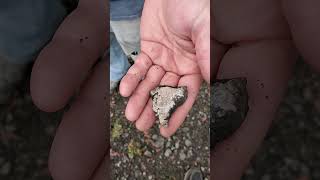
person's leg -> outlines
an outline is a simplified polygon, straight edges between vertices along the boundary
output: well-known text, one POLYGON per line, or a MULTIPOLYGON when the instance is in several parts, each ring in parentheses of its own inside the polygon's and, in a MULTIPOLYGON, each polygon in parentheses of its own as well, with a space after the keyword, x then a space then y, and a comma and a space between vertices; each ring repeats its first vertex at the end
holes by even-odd
POLYGON ((137 19, 128 20, 114 21, 110 21, 110 24, 115 35, 119 43, 123 50, 126 55, 134 60, 135 60, 140 51, 140 18, 135 18, 137 19))
POLYGON ((112 31, 109 36, 110 36, 110 91, 111 93, 113 89, 115 89, 118 83, 125 74, 128 69, 130 66, 127 57, 124 53, 117 40, 114 33, 112 31))

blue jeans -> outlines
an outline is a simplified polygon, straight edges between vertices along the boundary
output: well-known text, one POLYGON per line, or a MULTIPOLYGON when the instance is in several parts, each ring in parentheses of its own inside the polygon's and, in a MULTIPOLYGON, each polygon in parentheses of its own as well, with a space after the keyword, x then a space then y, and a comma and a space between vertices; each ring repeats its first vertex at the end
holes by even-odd
POLYGON ((116 82, 121 81, 119 80, 123 77, 130 66, 126 55, 123 51, 116 38, 114 33, 112 31, 110 34, 110 80, 116 82))
POLYGON ((116 82, 120 81, 121 79, 126 73, 130 65, 127 56, 134 60, 136 59, 137 55, 140 51, 140 18, 136 18, 134 19, 128 20, 114 21, 110 21, 110 27, 111 31, 110 36, 110 80, 116 82))

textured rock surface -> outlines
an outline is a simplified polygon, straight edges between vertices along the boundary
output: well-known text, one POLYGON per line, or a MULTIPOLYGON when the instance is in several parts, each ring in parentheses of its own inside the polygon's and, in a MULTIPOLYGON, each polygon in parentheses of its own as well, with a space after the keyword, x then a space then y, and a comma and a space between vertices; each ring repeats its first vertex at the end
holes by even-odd
POLYGON ((171 115, 176 109, 178 107, 184 103, 187 98, 187 87, 185 86, 174 88, 175 87, 164 86, 160 86, 150 92, 151 97, 152 95, 153 106, 153 110, 158 118, 159 120, 160 126, 166 127, 168 125, 168 121, 171 116, 171 115))
POLYGON ((247 82, 245 78, 235 78, 237 79, 221 80, 216 80, 213 84, 211 88, 211 102, 212 106, 211 113, 212 118, 210 124, 210 145, 212 149, 216 143, 226 138, 231 135, 234 131, 240 127, 246 116, 248 109, 248 96, 246 86, 247 82))

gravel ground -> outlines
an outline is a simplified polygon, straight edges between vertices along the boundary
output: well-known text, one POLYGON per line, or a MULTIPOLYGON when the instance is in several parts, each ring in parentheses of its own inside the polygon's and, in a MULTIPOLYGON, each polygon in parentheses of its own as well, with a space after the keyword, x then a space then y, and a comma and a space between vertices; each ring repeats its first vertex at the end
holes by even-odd
POLYGON ((42 112, 35 107, 32 102, 29 91, 29 80, 25 79, 19 86, 15 87, 12 92, 13 96, 7 104, 0 106, 0 180, 47 180, 51 179, 47 167, 47 161, 50 147, 54 136, 55 130, 59 122, 62 113, 46 113, 42 112))
POLYGON ((209 143, 208 139, 209 129, 209 88, 203 85, 199 96, 188 117, 180 129, 170 139, 165 139, 159 134, 159 130, 156 124, 148 133, 139 132, 131 123, 125 119, 124 112, 127 100, 123 98, 116 92, 112 93, 111 104, 111 124, 112 126, 111 145, 112 175, 112 179, 150 179, 179 180, 183 179, 185 172, 192 167, 198 167, 202 169, 206 178, 209 179, 209 143))
MULTIPOLYGON (((208 162, 209 155, 208 142, 208 119, 207 115, 209 111, 208 88, 202 87, 200 95, 187 120, 174 136, 167 140, 159 135, 157 127, 153 127, 147 135, 139 132, 124 118, 125 99, 119 96, 116 92, 112 94, 111 103, 111 118, 113 129, 111 143, 112 147, 111 154, 112 161, 113 179, 181 179, 189 167, 202 167, 207 178, 209 173, 208 162)), ((275 123, 244 176, 241 180, 320 180, 320 75, 313 72, 308 66, 299 62, 296 69, 294 78, 290 81, 288 92, 279 110, 275 123)), ((0 106, 0 180, 45 180, 50 179, 47 167, 47 160, 50 146, 62 113, 44 113, 40 111, 32 104, 28 89, 28 79, 20 86, 16 87, 8 104, 0 106)))
POLYGON ((242 180, 320 180, 320 93, 320 75, 311 70, 310 67, 299 61, 297 64, 294 75, 290 82, 287 94, 280 107, 274 124, 267 136, 262 146, 255 157, 252 161, 250 166, 242 180))

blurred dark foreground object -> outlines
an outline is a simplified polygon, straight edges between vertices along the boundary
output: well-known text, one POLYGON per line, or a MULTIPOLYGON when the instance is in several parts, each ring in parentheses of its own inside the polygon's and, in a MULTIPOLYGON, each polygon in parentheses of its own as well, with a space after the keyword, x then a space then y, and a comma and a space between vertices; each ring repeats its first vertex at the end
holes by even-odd
POLYGON ((246 86, 247 82, 246 78, 236 78, 234 79, 227 79, 215 80, 211 86, 211 110, 210 131, 210 148, 213 149, 217 143, 223 140, 234 133, 241 125, 245 118, 247 114, 248 110, 248 95, 246 86))

